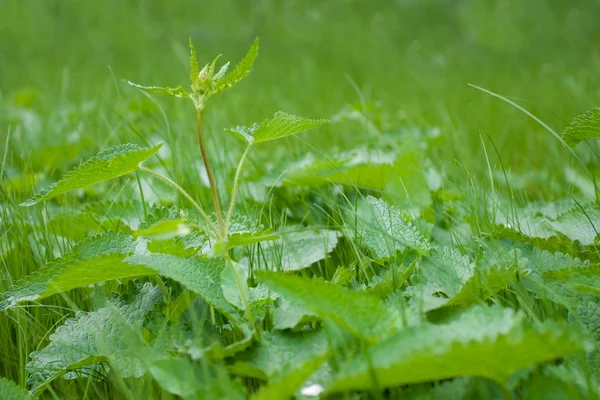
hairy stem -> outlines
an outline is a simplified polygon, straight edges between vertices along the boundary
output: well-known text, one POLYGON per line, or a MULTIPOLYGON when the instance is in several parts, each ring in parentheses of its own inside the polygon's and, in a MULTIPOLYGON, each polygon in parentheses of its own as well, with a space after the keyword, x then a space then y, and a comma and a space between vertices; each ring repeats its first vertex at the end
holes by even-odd
POLYGON ((212 193, 214 206, 217 217, 218 226, 219 230, 219 234, 221 237, 225 237, 225 232, 221 212, 220 202, 219 198, 216 184, 208 158, 205 146, 203 137, 202 120, 202 110, 198 108, 197 113, 197 132, 201 154, 203 161, 207 174, 209 181, 212 193))
POLYGON ((242 155, 237 168, 234 180, 227 214, 225 223, 225 227, 224 236, 227 237, 227 233, 230 224, 233 211, 235 204, 238 186, 239 179, 243 164, 248 153, 251 148, 252 144, 250 142, 242 155))
POLYGON ((216 235, 220 238, 220 232, 214 225, 208 216, 199 204, 180 186, 175 182, 169 178, 159 173, 147 168, 140 166, 138 170, 146 172, 155 176, 161 179, 169 184, 180 192, 192 205, 196 209, 216 235))

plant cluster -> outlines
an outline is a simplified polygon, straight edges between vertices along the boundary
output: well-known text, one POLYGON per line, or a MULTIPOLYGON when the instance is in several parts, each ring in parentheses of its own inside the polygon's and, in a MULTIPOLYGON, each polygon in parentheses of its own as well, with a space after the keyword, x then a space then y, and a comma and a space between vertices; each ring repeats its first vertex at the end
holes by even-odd
MULTIPOLYGON (((482 204, 469 204, 422 155, 425 148, 436 146, 439 132, 406 131, 395 137, 378 136, 351 150, 329 156, 309 154, 287 166, 285 174, 267 174, 251 183, 275 190, 330 190, 337 204, 321 204, 324 216, 298 218, 304 213, 289 209, 290 221, 264 226, 270 221, 235 208, 243 182, 245 160, 256 145, 320 127, 327 120, 302 118, 280 111, 261 123, 227 129, 246 145, 229 185, 219 185, 212 168, 203 129, 204 112, 211 97, 235 86, 250 73, 258 53, 258 39, 235 68, 217 67, 218 58, 200 68, 190 39, 191 89, 130 85, 149 93, 192 100, 196 114, 197 138, 213 205, 205 205, 173 179, 147 165, 162 147, 125 144, 105 149, 21 205, 33 206, 98 183, 130 174, 147 174, 180 195, 187 207, 158 205, 136 226, 93 219, 95 228, 85 227, 84 239, 32 273, 13 283, 0 299, 1 313, 19 312, 29 304, 83 289, 96 299, 92 307, 63 320, 43 344, 28 355, 29 390, 0 378, 0 398, 19 400, 60 394, 67 382, 75 382, 92 399, 90 386, 106 381, 115 397, 132 398, 129 390, 144 381, 158 394, 188 399, 389 398, 425 399, 452 398, 594 398, 600 395, 600 255, 597 248, 600 207, 597 201, 581 203, 571 199, 543 204, 532 202, 519 206, 493 195, 480 198, 482 204), (222 186, 230 187, 228 205, 222 209, 222 186), (487 222, 475 216, 482 206, 487 222)), ((553 133, 568 147, 600 136, 600 108, 576 118, 562 134, 553 133)), ((94 211, 88 208, 71 221, 76 226, 94 211)), ((353 119, 351 106, 333 119, 353 119)))

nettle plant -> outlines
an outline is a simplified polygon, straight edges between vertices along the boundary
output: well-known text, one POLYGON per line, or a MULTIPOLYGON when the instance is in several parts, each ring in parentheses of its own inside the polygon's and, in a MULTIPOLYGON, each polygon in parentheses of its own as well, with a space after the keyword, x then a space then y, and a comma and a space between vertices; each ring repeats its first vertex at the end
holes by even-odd
POLYGON ((137 235, 152 238, 169 238, 188 235, 194 228, 199 228, 214 241, 211 246, 211 257, 224 260, 229 267, 231 275, 236 285, 249 321, 253 326, 253 319, 249 304, 245 279, 240 274, 242 270, 230 257, 230 250, 234 247, 275 239, 277 235, 265 234, 266 231, 254 232, 243 232, 237 231, 231 234, 232 218, 235 206, 239 180, 245 160, 251 148, 257 144, 278 139, 316 128, 327 122, 323 119, 307 119, 279 111, 271 118, 250 127, 238 126, 227 130, 246 142, 247 146, 240 159, 236 170, 226 214, 222 212, 218 187, 207 152, 203 130, 203 114, 211 97, 234 87, 250 73, 259 50, 259 41, 257 37, 245 56, 233 70, 229 70, 230 62, 226 63, 217 71, 218 56, 210 63, 200 69, 192 41, 190 38, 190 90, 186 91, 182 86, 176 88, 153 86, 144 86, 129 82, 132 86, 152 94, 189 99, 193 103, 196 113, 197 134, 201 155, 211 189, 216 222, 194 198, 172 179, 142 165, 144 161, 151 157, 161 148, 162 144, 147 149, 135 144, 123 144, 104 150, 69 173, 57 183, 41 191, 38 195, 22 204, 24 206, 31 206, 71 191, 93 184, 138 171, 150 174, 164 181, 183 196, 199 214, 205 226, 197 227, 185 221, 176 219, 167 219, 161 220, 137 232, 137 235))

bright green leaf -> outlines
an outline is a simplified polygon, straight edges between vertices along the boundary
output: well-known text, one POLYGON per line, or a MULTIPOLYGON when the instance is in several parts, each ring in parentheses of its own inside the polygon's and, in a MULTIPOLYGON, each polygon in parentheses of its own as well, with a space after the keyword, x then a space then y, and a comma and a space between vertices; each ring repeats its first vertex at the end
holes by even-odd
POLYGON ((587 112, 577 117, 571 122, 569 124, 562 133, 561 136, 569 146, 574 146, 581 142, 586 140, 600 137, 600 108, 594 108, 587 112))
POLYGON ((245 298, 249 298, 249 290, 247 282, 248 276, 248 271, 245 267, 238 263, 231 261, 231 264, 226 266, 221 273, 221 286, 225 299, 231 304, 240 310, 244 310, 244 305, 239 286, 241 286, 245 298))
POLYGON ((92 312, 79 312, 75 317, 68 320, 50 336, 50 343, 44 348, 31 354, 31 361, 25 366, 32 375, 30 381, 40 383, 57 375, 67 374, 66 378, 73 378, 83 374, 91 374, 94 365, 100 362, 107 362, 115 369, 121 377, 141 377, 144 373, 144 357, 148 355, 148 349, 139 333, 143 325, 146 314, 152 310, 162 297, 160 288, 145 284, 131 303, 111 303, 108 307, 92 312))
POLYGON ((33 398, 27 391, 27 390, 18 386, 13 382, 7 379, 0 377, 0 399, 5 400, 33 400, 33 398))
POLYGON ((191 97, 185 90, 182 86, 174 88, 167 87, 149 86, 144 86, 128 81, 128 84, 136 88, 152 94, 174 97, 185 98, 191 97))
POLYGON ((244 57, 228 75, 224 75, 220 72, 216 75, 214 84, 215 90, 218 93, 233 87, 250 73, 259 50, 259 40, 257 37, 244 57))
POLYGON ((423 235, 392 206, 388 204, 383 200, 368 196, 366 199, 366 214, 361 220, 362 232, 362 236, 367 246, 371 249, 376 260, 381 261, 389 260, 395 256, 397 252, 404 252, 410 249, 415 251, 420 254, 427 254, 429 250, 430 245, 423 235))
POLYGON ((193 226, 183 220, 161 220, 144 229, 141 229, 135 232, 135 237, 144 237, 153 240, 167 240, 188 235, 192 232, 193 226))
POLYGON ((255 124, 252 128, 240 127, 241 126, 227 130, 238 135, 250 143, 259 143, 277 139, 296 134, 316 128, 328 122, 327 120, 323 120, 307 119, 289 114, 281 111, 278 111, 273 118, 266 120, 259 124, 255 124))
POLYGON ((141 241, 136 241, 130 236, 120 233, 109 232, 88 239, 80 243, 69 253, 55 260, 19 281, 15 282, 3 296, 3 300, 0 304, 0 311, 11 307, 23 301, 30 301, 42 299, 65 291, 106 281, 140 276, 155 275, 155 271, 146 267, 132 265, 123 261, 127 255, 136 251, 136 249, 144 248, 145 243, 141 241))
POLYGON ((43 190, 33 198, 21 204, 23 206, 31 206, 68 192, 85 187, 92 184, 108 180, 136 171, 141 163, 149 158, 159 150, 162 144, 150 148, 146 148, 133 144, 126 144, 113 147, 103 151, 94 157, 83 163, 68 173, 59 181, 53 185, 43 190))
POLYGON ((261 244, 263 253, 260 259, 266 261, 268 266, 277 266, 283 271, 294 271, 307 268, 317 262, 326 258, 329 253, 331 253, 338 243, 339 232, 331 230, 306 230, 302 231, 283 234, 281 239, 267 243, 261 244))
POLYGON ((458 318, 441 325, 426 324, 404 330, 376 345, 355 359, 342 366, 330 390, 339 391, 380 387, 391 387, 414 383, 441 380, 459 376, 482 376, 504 383, 516 371, 535 364, 554 360, 587 349, 589 345, 581 334, 566 324, 549 322, 537 327, 530 326, 523 313, 515 313, 512 309, 475 307, 461 314, 458 318))
POLYGON ((399 316, 393 310, 387 307, 383 301, 367 293, 351 290, 331 283, 272 272, 260 271, 255 274, 269 287, 280 294, 291 303, 307 309, 322 318, 332 321, 351 332, 356 336, 371 341, 375 341, 388 336, 401 327, 399 316))
POLYGON ((174 280, 178 282, 188 289, 196 293, 216 309, 239 326, 243 325, 244 321, 236 309, 225 299, 221 286, 221 275, 225 265, 224 259, 216 258, 205 258, 198 256, 185 257, 185 258, 167 254, 161 254, 146 252, 133 255, 123 260, 132 265, 143 266, 155 270, 160 275, 174 280))

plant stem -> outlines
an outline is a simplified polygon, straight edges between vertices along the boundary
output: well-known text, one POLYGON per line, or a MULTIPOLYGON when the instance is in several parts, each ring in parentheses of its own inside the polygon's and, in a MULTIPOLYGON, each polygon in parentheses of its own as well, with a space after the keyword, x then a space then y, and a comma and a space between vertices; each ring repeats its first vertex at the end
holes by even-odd
POLYGON ((220 232, 214 225, 208 216, 199 204, 180 186, 175 182, 169 178, 159 173, 147 168, 140 166, 139 170, 149 173, 161 179, 169 184, 179 191, 192 205, 196 209, 206 222, 213 231, 214 231, 218 238, 220 238, 220 232))
POLYGON ((210 185, 213 197, 213 201, 216 215, 217 215, 217 219, 220 236, 224 238, 225 236, 225 232, 221 212, 220 202, 219 198, 216 184, 208 158, 206 151, 204 142, 203 138, 202 119, 202 109, 197 109, 197 132, 202 159, 206 170, 210 185))
POLYGON ((226 262, 231 270, 234 278, 241 298, 251 327, 253 331, 257 333, 257 332, 253 317, 250 307, 248 298, 245 291, 243 290, 242 283, 233 263, 227 252, 224 258, 225 258, 226 262))
POLYGON ((236 198, 239 179, 243 164, 248 153, 252 146, 250 142, 242 155, 237 168, 233 184, 232 192, 225 223, 225 227, 224 236, 227 237, 227 233, 230 224, 233 211, 235 204, 236 198))

